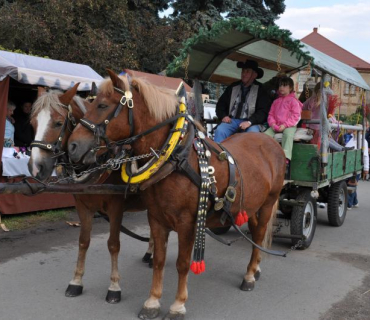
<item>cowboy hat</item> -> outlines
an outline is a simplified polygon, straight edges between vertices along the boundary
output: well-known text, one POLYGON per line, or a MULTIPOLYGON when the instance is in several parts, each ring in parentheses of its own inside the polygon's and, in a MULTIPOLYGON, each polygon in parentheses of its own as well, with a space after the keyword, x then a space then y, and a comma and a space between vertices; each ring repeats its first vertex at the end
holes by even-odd
POLYGON ((239 61, 238 63, 237 61, 237 68, 247 69, 251 69, 257 73, 257 75, 256 79, 259 79, 263 77, 264 73, 264 72, 260 67, 259 69, 258 64, 257 62, 253 60, 249 60, 247 59, 244 63, 239 61))

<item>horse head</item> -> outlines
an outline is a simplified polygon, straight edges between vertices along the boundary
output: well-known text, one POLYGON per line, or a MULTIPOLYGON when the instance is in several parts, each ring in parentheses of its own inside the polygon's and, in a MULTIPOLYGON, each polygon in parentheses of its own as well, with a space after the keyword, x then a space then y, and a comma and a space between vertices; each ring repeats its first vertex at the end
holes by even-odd
MULTIPOLYGON (((68 152, 71 160, 74 162, 82 162, 85 164, 90 164, 96 161, 96 157, 101 149, 108 148, 115 145, 119 141, 122 145, 126 141, 130 144, 128 138, 132 137, 155 125, 159 122, 175 114, 178 101, 174 93, 166 89, 149 84, 145 80, 134 78, 129 81, 128 77, 124 76, 118 76, 113 72, 108 70, 110 78, 101 84, 96 98, 80 123, 74 131, 69 140, 68 152)), ((139 148, 136 153, 150 152, 150 148, 157 148, 161 142, 152 135, 153 141, 144 137, 140 139, 141 144, 134 143, 133 145, 139 148)))
POLYGON ((76 124, 86 111, 85 104, 80 97, 75 96, 79 83, 64 93, 57 91, 50 91, 40 96, 34 103, 30 119, 32 125, 35 133, 35 140, 31 143, 32 149, 31 156, 28 165, 29 170, 32 176, 43 181, 49 178, 51 175, 58 157, 64 153, 67 149, 67 142, 71 132, 76 124))

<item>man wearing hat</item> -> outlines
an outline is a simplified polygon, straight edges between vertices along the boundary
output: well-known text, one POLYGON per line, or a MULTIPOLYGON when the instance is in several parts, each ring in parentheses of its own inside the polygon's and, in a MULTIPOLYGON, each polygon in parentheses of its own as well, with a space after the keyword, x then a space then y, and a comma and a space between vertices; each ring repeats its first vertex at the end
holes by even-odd
POLYGON ((223 122, 217 127, 213 141, 220 142, 240 130, 244 132, 260 132, 260 125, 266 123, 271 104, 270 98, 263 88, 262 84, 254 80, 262 78, 264 73, 262 69, 258 67, 258 62, 251 60, 247 60, 244 62, 238 62, 237 67, 242 69, 241 74, 241 80, 234 83, 228 86, 216 105, 216 113, 218 118, 223 122))

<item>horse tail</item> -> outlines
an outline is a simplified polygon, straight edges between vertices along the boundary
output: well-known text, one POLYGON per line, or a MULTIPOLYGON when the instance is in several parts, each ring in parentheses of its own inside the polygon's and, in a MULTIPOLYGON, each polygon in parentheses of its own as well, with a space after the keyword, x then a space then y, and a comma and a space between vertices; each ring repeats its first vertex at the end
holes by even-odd
POLYGON ((272 211, 270 219, 267 225, 267 227, 264 239, 262 245, 264 248, 268 248, 271 247, 273 235, 273 226, 276 219, 276 215, 278 210, 279 199, 278 198, 272 208, 272 211))

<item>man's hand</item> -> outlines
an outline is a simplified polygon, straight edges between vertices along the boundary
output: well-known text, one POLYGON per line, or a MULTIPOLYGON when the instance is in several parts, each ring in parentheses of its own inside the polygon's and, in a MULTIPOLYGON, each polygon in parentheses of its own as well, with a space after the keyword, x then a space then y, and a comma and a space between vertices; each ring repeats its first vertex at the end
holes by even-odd
POLYGON ((240 122, 239 128, 243 130, 245 130, 251 126, 251 122, 249 121, 245 121, 241 123, 240 122))
POLYGON ((225 116, 222 120, 222 122, 227 123, 231 123, 231 118, 229 116, 225 116))
POLYGON ((367 176, 369 172, 367 171, 362 171, 362 180, 366 180, 367 176))

